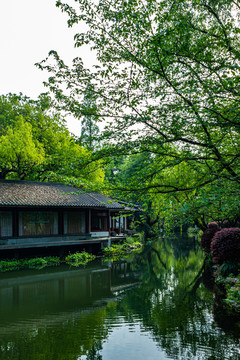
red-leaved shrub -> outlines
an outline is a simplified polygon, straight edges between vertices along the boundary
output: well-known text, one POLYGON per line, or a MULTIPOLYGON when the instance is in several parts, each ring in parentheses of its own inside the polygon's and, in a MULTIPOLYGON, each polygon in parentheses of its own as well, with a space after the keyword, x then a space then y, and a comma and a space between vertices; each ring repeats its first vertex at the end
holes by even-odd
POLYGON ((208 227, 208 229, 206 229, 201 238, 201 245, 205 252, 208 253, 211 251, 210 248, 211 242, 215 234, 219 229, 217 223, 210 223, 207 225, 211 227, 208 227), (216 224, 216 227, 215 225, 210 225, 211 224, 216 224))
POLYGON ((224 220, 221 225, 222 228, 230 228, 231 226, 230 222, 228 220, 224 220))
POLYGON ((210 229, 214 228, 215 229, 219 229, 219 224, 216 222, 211 222, 209 223, 208 224, 208 228, 210 229))
POLYGON ((211 250, 212 257, 215 263, 220 264, 224 262, 240 262, 240 228, 227 228, 216 232, 213 238, 210 246, 211 250))

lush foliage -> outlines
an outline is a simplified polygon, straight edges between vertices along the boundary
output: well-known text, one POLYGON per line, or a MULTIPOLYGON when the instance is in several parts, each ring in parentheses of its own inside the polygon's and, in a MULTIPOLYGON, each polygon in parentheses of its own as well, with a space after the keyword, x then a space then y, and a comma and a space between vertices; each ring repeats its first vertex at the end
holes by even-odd
POLYGON ((211 252, 214 262, 218 264, 222 264, 224 262, 239 262, 240 256, 240 228, 231 228, 227 229, 223 229, 217 232, 216 233, 213 238, 211 244, 211 252))
POLYGON ((52 106, 50 98, 42 93, 36 102, 22 95, 10 95, 0 97, 0 156, 1 160, 0 169, 0 177, 5 178, 12 179, 66 182, 78 181, 80 185, 90 186, 94 183, 102 183, 104 176, 101 162, 95 162, 91 161, 91 152, 78 144, 68 131, 63 120, 58 113, 52 113, 51 106, 52 106))
POLYGON ((169 220, 173 223, 179 218, 194 222, 204 228, 210 219, 235 218, 239 213, 239 185, 240 181, 239 164, 239 105, 240 49, 238 16, 240 7, 235 0, 214 1, 206 0, 184 1, 180 0, 120 1, 115 2, 78 0, 73 3, 69 2, 57 1, 57 5, 69 16, 68 25, 72 26, 78 23, 86 23, 85 31, 75 34, 75 47, 90 45, 96 56, 96 65, 91 73, 85 66, 80 58, 73 59, 72 67, 68 67, 54 50, 49 53, 49 61, 45 60, 37 66, 50 72, 50 77, 47 85, 55 95, 58 106, 73 113, 77 117, 86 115, 84 104, 84 92, 89 83, 93 85, 96 98, 96 106, 92 114, 106 120, 104 143, 98 156, 102 158, 108 154, 126 157, 127 161, 140 165, 132 168, 132 175, 128 182, 114 184, 119 191, 135 194, 147 194, 152 197, 157 213, 159 209, 164 209, 162 219, 169 220), (146 158, 141 162, 141 156, 146 158))

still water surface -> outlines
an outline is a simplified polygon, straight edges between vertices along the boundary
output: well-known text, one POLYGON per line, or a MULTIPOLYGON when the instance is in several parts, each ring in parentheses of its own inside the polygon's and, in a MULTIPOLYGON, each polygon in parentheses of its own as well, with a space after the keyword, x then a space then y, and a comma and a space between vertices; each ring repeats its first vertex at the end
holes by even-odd
POLYGON ((220 306, 216 295, 211 291, 212 283, 206 274, 201 275, 203 260, 203 254, 194 241, 186 238, 173 238, 167 241, 160 240, 145 248, 142 254, 133 255, 121 262, 99 260, 90 264, 84 269, 61 266, 56 268, 1 274, 0 279, 0 360, 121 360, 126 359, 133 360, 197 359, 222 360, 229 359, 240 360, 240 321, 235 318, 226 315, 220 306))

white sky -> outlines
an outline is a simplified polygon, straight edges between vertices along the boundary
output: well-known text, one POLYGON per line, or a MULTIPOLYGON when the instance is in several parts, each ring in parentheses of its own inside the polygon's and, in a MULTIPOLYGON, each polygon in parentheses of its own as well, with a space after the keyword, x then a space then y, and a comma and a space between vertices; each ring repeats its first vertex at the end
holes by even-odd
MULTIPOLYGON (((67 16, 60 11, 60 9, 55 7, 56 0, 0 0, 0 94, 17 93, 21 92, 26 95, 34 99, 42 92, 48 91, 43 85, 43 81, 47 79, 48 74, 36 68, 34 64, 46 58, 49 51, 54 49, 58 52, 65 63, 70 64, 72 59, 77 56, 81 56, 85 61, 86 65, 90 65, 93 56, 88 50, 83 54, 80 49, 74 49, 73 35, 80 29, 74 27, 70 29, 67 26, 67 16)), ((72 119, 68 121, 69 130, 77 135, 80 135, 80 121, 72 119)))

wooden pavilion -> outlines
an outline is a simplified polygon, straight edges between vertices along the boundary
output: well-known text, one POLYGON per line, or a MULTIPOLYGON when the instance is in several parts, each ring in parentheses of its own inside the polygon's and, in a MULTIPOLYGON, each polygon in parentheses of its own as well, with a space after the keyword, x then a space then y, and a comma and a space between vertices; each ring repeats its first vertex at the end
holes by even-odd
POLYGON ((64 245, 106 242, 110 237, 112 232, 119 234, 124 233, 127 227, 127 220, 125 214, 130 213, 130 208, 100 193, 83 191, 68 185, 55 183, 24 181, 4 180, 0 180, 0 249, 13 249, 35 247, 60 246, 64 245))

